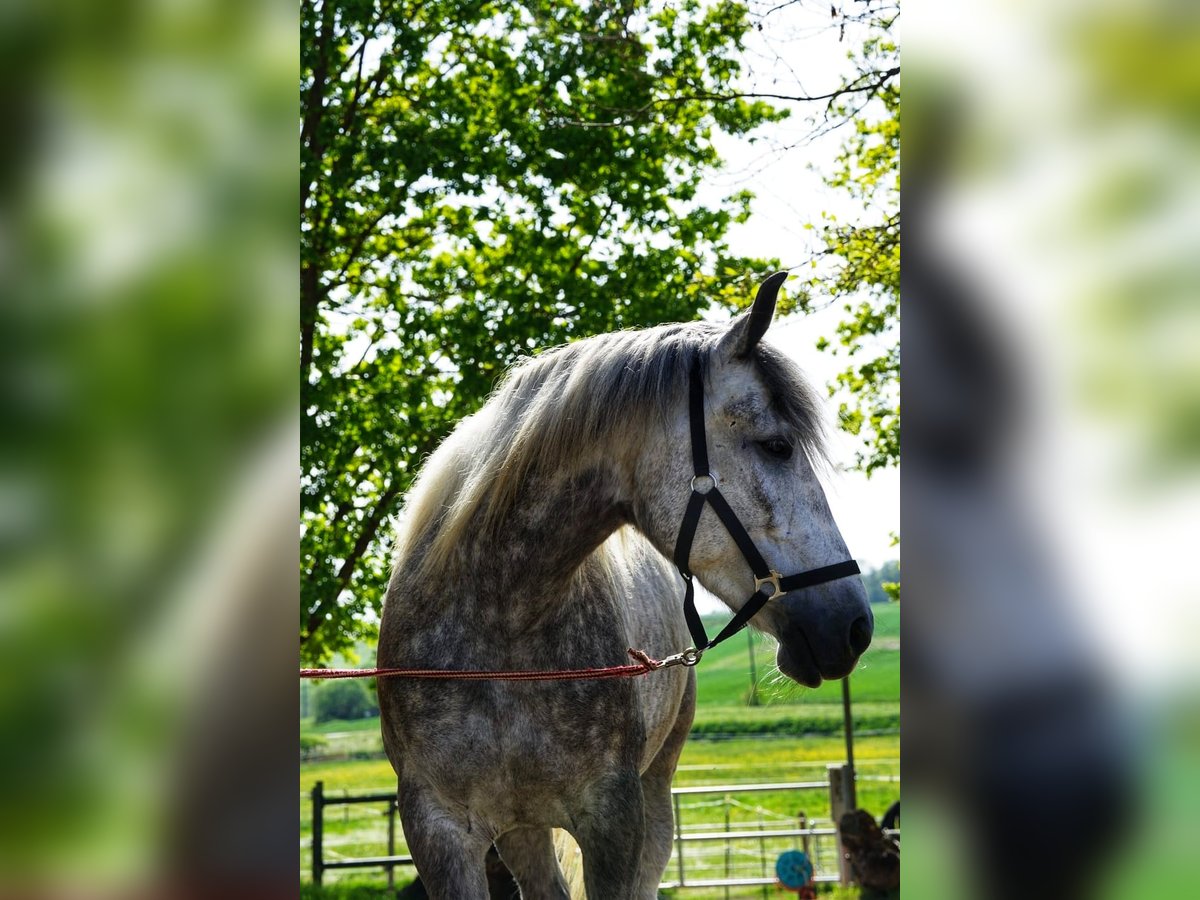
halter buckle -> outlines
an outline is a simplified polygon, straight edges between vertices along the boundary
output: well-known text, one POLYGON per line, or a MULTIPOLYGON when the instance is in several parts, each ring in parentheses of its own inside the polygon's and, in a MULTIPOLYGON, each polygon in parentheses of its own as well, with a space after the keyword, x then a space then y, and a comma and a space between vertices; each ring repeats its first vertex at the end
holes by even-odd
POLYGON ((697 665, 704 651, 692 647, 681 652, 664 658, 661 662, 660 668, 664 668, 682 665, 688 667, 693 667, 697 665))
POLYGON ((770 570, 770 575, 764 578, 755 577, 755 588, 754 593, 760 593, 764 585, 771 585, 773 592, 767 598, 767 600, 774 599, 784 593, 780 586, 781 574, 774 570, 770 570))

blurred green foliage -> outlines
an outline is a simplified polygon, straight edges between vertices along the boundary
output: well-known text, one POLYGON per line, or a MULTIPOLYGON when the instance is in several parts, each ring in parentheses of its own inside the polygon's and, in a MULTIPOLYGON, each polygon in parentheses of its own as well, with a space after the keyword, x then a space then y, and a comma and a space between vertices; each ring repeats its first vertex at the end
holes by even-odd
POLYGON ((373 630, 388 574, 390 539, 387 524, 422 461, 460 418, 478 409, 505 368, 535 349, 610 330, 693 318, 708 308, 746 305, 768 262, 731 257, 723 238, 729 225, 748 216, 749 196, 741 192, 710 208, 694 199, 702 179, 720 163, 712 141, 718 131, 741 134, 786 114, 733 95, 747 11, 733 2, 492 2, 436 0, 411 9, 388 3, 304 2, 301 35, 301 212, 302 540, 301 653, 308 662, 323 662, 373 630))
POLYGON ((5 3, 0 32, 0 107, 6 127, 0 174, 0 254, 6 294, 0 308, 0 539, 4 612, 0 619, 0 717, 5 733, 0 761, 0 873, 53 872, 57 884, 144 875, 160 848, 168 747, 174 745, 197 661, 217 648, 195 621, 234 598, 231 580, 212 593, 188 592, 224 565, 201 551, 227 513, 248 461, 287 426, 297 390, 294 380, 294 233, 286 227, 295 208, 294 173, 279 161, 294 157, 294 39, 286 5, 138 1, 115 4, 5 3), (169 650, 180 622, 191 618, 186 642, 169 650))
POLYGON ((1119 4, 1060 29, 1057 36, 1078 68, 1081 102, 1066 123, 1086 135, 1089 147, 1102 142, 1095 173, 1080 186, 1069 221, 1069 250, 1101 248, 1093 264, 1081 268, 1073 324, 1089 341, 1082 358, 1081 393, 1086 404, 1124 432, 1120 439, 1129 449, 1125 474, 1132 483, 1173 487, 1178 477, 1194 475, 1200 455, 1200 303, 1196 303, 1200 281, 1200 254, 1193 220, 1200 169, 1200 33, 1195 12, 1181 4, 1157 2, 1140 5, 1119 4), (1130 141, 1131 123, 1137 123, 1137 142, 1130 141))

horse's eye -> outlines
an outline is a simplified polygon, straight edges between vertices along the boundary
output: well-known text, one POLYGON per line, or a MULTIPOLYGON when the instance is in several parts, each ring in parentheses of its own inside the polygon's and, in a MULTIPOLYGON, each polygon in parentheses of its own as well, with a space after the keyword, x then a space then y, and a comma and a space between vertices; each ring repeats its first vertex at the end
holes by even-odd
POLYGON ((769 455, 782 460, 786 460, 791 458, 793 451, 792 445, 787 439, 780 437, 773 437, 759 442, 759 446, 769 455))

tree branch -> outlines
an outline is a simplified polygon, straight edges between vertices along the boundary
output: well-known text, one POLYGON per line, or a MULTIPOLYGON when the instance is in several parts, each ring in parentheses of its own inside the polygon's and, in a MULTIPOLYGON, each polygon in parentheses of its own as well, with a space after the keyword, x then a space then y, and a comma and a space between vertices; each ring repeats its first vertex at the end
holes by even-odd
POLYGON ((737 99, 774 99, 801 102, 809 102, 821 100, 831 100, 847 94, 874 92, 884 86, 901 71, 898 65, 879 73, 866 73, 845 86, 824 94, 810 95, 796 95, 752 92, 723 94, 707 94, 679 95, 652 101, 650 105, 696 100, 711 101, 727 101, 737 99), (870 74, 877 74, 877 78, 864 84, 859 83, 870 74))
POLYGON ((347 253, 344 261, 333 280, 336 283, 341 283, 345 277, 350 266, 354 262, 366 241, 375 231, 381 222, 391 211, 391 204, 385 204, 383 209, 357 234, 347 253))
POLYGON ((771 99, 798 102, 831 101, 845 95, 875 93, 901 72, 897 66, 877 73, 865 73, 850 83, 827 93, 812 95, 799 95, 758 92, 743 92, 723 94, 710 93, 682 94, 654 99, 640 108, 626 110, 626 119, 616 119, 606 122, 586 122, 579 120, 566 120, 562 124, 583 128, 619 127, 629 124, 629 120, 645 115, 653 107, 668 104, 699 101, 704 102, 726 102, 739 99, 771 99), (870 75, 877 75, 873 80, 863 83, 870 75))
MULTIPOLYGON (((324 104, 326 84, 328 78, 330 37, 334 26, 334 12, 332 0, 325 0, 322 11, 321 30, 317 38, 316 54, 317 58, 313 71, 313 77, 305 103, 301 134, 301 146, 307 146, 312 157, 319 160, 322 153, 322 146, 319 137, 319 126, 324 104)), ((300 210, 303 216, 313 185, 313 178, 303 177, 301 185, 300 210)))
POLYGON ((301 646, 304 646, 320 626, 325 614, 350 582, 358 562, 371 544, 389 510, 391 504, 400 493, 400 488, 393 483, 387 487, 366 519, 352 549, 345 559, 336 576, 334 586, 326 597, 322 598, 307 618, 304 631, 301 637, 301 646))
POLYGON ((300 282, 300 314, 301 336, 300 370, 301 384, 301 412, 303 416, 308 405, 306 400, 310 390, 309 374, 312 363, 315 328, 319 315, 319 308, 322 295, 319 273, 315 263, 302 263, 300 282))

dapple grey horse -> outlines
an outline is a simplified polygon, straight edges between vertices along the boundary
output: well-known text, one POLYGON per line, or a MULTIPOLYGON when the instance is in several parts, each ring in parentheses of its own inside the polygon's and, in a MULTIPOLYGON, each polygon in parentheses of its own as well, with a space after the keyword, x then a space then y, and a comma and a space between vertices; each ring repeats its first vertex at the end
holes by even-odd
MULTIPOLYGON (((659 659, 688 647, 679 574, 670 562, 695 477, 689 436, 689 380, 695 371, 702 382, 709 473, 765 562, 775 571, 794 572, 845 559, 847 552, 814 472, 823 452, 817 397, 791 362, 761 341, 774 310, 780 275, 761 288, 751 310, 728 326, 694 323, 594 336, 541 354, 515 368, 479 413, 464 420, 428 461, 406 501, 377 647, 379 666, 490 670, 546 670, 623 664, 631 646, 659 659)), ((695 683, 692 669, 674 666, 635 679, 531 682, 379 680, 384 745, 398 776, 400 814, 410 851, 430 896, 442 900, 485 900, 484 857, 493 843, 528 899, 567 897, 552 846, 552 828, 566 829, 581 847, 589 900, 653 899, 670 856, 673 826, 670 783, 694 713, 695 683)), ((777 664, 782 673, 808 686, 848 674, 870 640, 873 620, 860 577, 845 578, 776 595, 752 621, 779 641, 777 664)), ((710 507, 700 514, 685 564, 700 582, 735 611, 758 586, 737 543, 710 507)))

